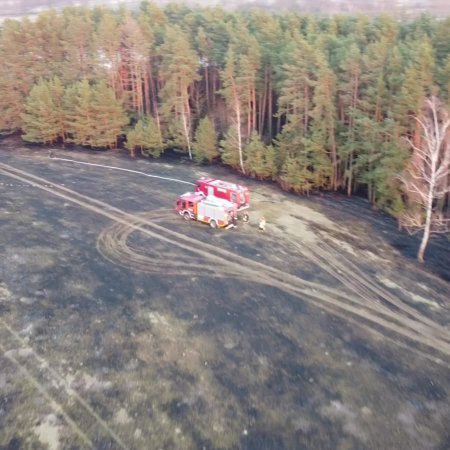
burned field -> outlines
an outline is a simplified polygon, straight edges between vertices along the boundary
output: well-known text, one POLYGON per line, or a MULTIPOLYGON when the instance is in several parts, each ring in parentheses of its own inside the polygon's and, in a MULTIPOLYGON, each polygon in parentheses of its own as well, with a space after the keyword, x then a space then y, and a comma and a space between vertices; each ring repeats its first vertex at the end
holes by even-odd
MULTIPOLYGON (((26 448, 73 449, 81 448, 148 449, 252 449, 347 448, 444 449, 450 447, 450 287, 446 271, 450 261, 448 240, 430 246, 430 265, 420 268, 411 257, 415 242, 397 232, 393 222, 356 201, 295 198, 269 186, 250 182, 253 200, 250 223, 226 232, 184 220, 172 211, 175 196, 190 189, 187 183, 206 173, 204 168, 178 162, 133 160, 115 154, 56 151, 52 160, 44 150, 9 147, 5 142, 0 150, 0 207, 2 260, 0 270, 0 449, 26 448), (262 214, 269 220, 266 234, 257 231, 257 220, 262 214), (119 167, 162 177, 153 179, 138 173, 109 169, 100 165, 119 167), (74 164, 64 158, 97 165, 74 164)), ((234 179, 221 169, 208 169, 208 174, 234 179)))

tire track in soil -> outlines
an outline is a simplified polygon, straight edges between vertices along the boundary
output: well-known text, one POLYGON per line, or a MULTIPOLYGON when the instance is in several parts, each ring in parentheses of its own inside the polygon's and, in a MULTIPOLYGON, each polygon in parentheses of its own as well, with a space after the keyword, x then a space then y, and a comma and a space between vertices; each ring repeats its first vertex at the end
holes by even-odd
MULTIPOLYGON (((113 226, 103 230, 97 242, 97 247, 99 251, 106 259, 115 264, 125 268, 152 274, 158 273, 159 275, 210 276, 218 278, 227 278, 234 276, 244 281, 255 282, 255 279, 244 276, 241 272, 234 274, 224 266, 224 274, 212 273, 208 273, 204 265, 199 263, 193 266, 192 260, 188 263, 184 260, 180 264, 169 266, 166 260, 159 259, 159 254, 153 259, 147 252, 143 254, 140 249, 134 248, 126 243, 129 236, 135 229, 121 224, 114 224, 113 226), (186 270, 186 264, 191 264, 190 268, 195 270, 186 270), (172 273, 170 267, 174 269, 172 273)), ((366 320, 365 323, 367 331, 378 339, 388 340, 392 343, 409 350, 420 356, 425 356, 421 351, 389 337, 379 331, 372 328, 374 324, 366 320)), ((361 327, 361 323, 345 314, 322 305, 320 308, 354 325, 361 327)), ((156 220, 160 220, 158 210, 143 215, 146 219, 150 219, 154 216, 156 220)), ((320 285, 308 282, 314 290, 319 291, 324 288, 320 285)), ((353 285, 347 283, 345 278, 341 277, 337 277, 344 285, 353 289, 353 285)), ((374 305, 379 313, 384 314, 384 307, 377 307, 376 302, 374 305)), ((298 298, 298 291, 294 290, 289 291, 285 291, 298 298)), ((318 267, 322 268, 322 263, 317 258, 313 261, 318 267)), ((364 300, 372 301, 371 297, 364 297, 364 300)), ((331 274, 336 274, 328 269, 331 274)))
MULTIPOLYGON (((108 227, 101 232, 97 240, 97 249, 102 256, 109 261, 124 268, 138 271, 150 274, 186 276, 205 276, 219 278, 228 278, 233 277, 244 278, 241 270, 229 265, 224 265, 219 270, 206 266, 202 260, 197 257, 193 256, 165 251, 164 258, 150 246, 146 248, 145 253, 140 249, 128 243, 129 237, 136 230, 128 224, 115 223, 112 227, 108 227)), ((155 210, 149 213, 139 214, 133 224, 137 226, 144 226, 150 220, 157 222, 170 219, 179 219, 172 209, 170 215, 164 210, 155 210)))
POLYGON ((442 339, 446 342, 450 344, 450 334, 449 330, 427 317, 421 314, 415 309, 394 296, 384 288, 375 282, 366 274, 359 269, 350 259, 346 258, 331 245, 325 242, 325 239, 322 237, 321 243, 313 249, 311 247, 306 251, 296 243, 294 244, 309 260, 328 273, 337 279, 344 285, 356 293, 369 304, 373 304, 376 309, 381 312, 388 308, 397 313, 400 312, 404 314, 404 321, 411 321, 411 326, 424 327, 438 338, 442 339), (339 259, 333 255, 339 255, 339 259))
MULTIPOLYGON (((167 258, 161 259, 159 255, 150 256, 148 251, 144 252, 126 243, 130 235, 134 231, 131 227, 120 224, 114 224, 113 226, 102 231, 97 242, 97 247, 100 253, 108 260, 123 267, 148 273, 161 273, 174 275, 197 276, 203 271, 203 275, 219 277, 217 273, 209 272, 199 260, 197 265, 192 258, 188 261, 184 259, 178 263, 169 264, 167 258), (171 273, 170 268, 176 271, 171 273), (187 265, 190 269, 186 270, 187 265)), ((357 294, 365 301, 364 306, 368 307, 381 315, 386 315, 387 307, 378 303, 382 301, 394 305, 397 311, 402 310, 406 311, 408 316, 399 319, 398 314, 394 315, 400 325, 407 323, 412 330, 423 327, 416 323, 413 319, 423 320, 426 325, 430 325, 434 328, 425 331, 433 331, 436 324, 419 313, 393 297, 386 291, 372 283, 369 277, 364 274, 352 263, 348 260, 348 265, 352 267, 355 271, 346 270, 344 276, 338 275, 338 271, 345 272, 340 269, 340 262, 334 257, 330 267, 322 262, 328 254, 337 253, 330 247, 331 253, 321 252, 321 258, 313 256, 312 250, 302 253, 320 268, 324 269, 357 294), (408 314, 413 316, 412 321, 408 314)), ((222 277, 234 276, 254 283, 254 278, 248 279, 239 272, 234 274, 227 266, 223 266, 221 273, 222 277)), ((163 211, 160 215, 157 210, 142 216, 148 220, 152 219, 158 221, 166 218, 163 211)), ((324 286, 308 282, 311 288, 321 291, 324 286)), ((298 249, 302 250, 296 243, 298 249)), ((436 338, 441 338, 438 334, 436 338)))
MULTIPOLYGON (((179 260, 171 263, 166 252, 164 260, 157 254, 151 255, 151 250, 144 253, 139 249, 127 244, 130 234, 134 231, 132 227, 119 224, 114 224, 113 226, 102 231, 97 241, 97 249, 109 261, 126 268, 148 273, 161 273, 172 275, 199 276, 209 276, 222 278, 232 276, 249 281, 254 281, 254 279, 247 280, 240 271, 232 271, 229 266, 224 265, 219 274, 204 266, 201 262, 191 258, 175 256, 179 260)), ((364 306, 368 307, 382 315, 386 314, 386 308, 376 296, 380 297, 382 301, 395 306, 397 311, 404 310, 414 316, 412 321, 408 316, 403 318, 404 323, 407 323, 412 330, 423 325, 415 323, 413 319, 424 320, 425 324, 434 327, 434 322, 422 316, 416 311, 389 295, 389 293, 376 286, 349 261, 345 260, 345 263, 352 267, 354 271, 340 269, 341 263, 334 257, 331 262, 330 256, 334 251, 327 253, 321 252, 320 257, 316 257, 311 249, 307 251, 295 244, 300 251, 318 267, 326 271, 339 280, 342 284, 358 294, 365 301, 364 306), (323 264, 326 256, 328 264, 323 264), (344 275, 339 275, 340 271, 344 275)), ((169 217, 162 211, 157 210, 142 216, 144 219, 158 221, 169 217)), ((309 282, 311 288, 321 291, 323 286, 309 282)), ((171 217, 175 217, 172 212, 171 217)))
MULTIPOLYGON (((440 329, 440 335, 436 337, 432 328, 423 325, 418 327, 416 322, 394 313, 386 307, 382 312, 377 304, 375 309, 372 304, 363 303, 360 299, 341 294, 337 291, 301 279, 296 276, 209 244, 196 241, 196 247, 192 248, 192 238, 126 212, 98 200, 88 197, 39 177, 0 162, 0 173, 19 180, 33 183, 36 187, 76 204, 88 210, 107 217, 116 222, 129 227, 133 231, 139 231, 151 237, 184 250, 190 255, 195 255, 208 260, 220 269, 218 276, 224 267, 240 267, 240 278, 248 281, 272 286, 325 309, 331 313, 349 319, 348 314, 359 321, 355 321, 361 327, 370 330, 371 325, 396 334, 397 339, 389 338, 396 342, 401 338, 426 348, 421 350, 416 349, 422 356, 436 363, 440 363, 450 367, 450 346, 442 337, 447 336, 448 330, 440 329), (447 362, 437 357, 436 353, 446 357, 447 362), (53 187, 46 187, 49 183, 53 187), (363 326, 361 320, 367 324, 363 326)), ((433 328, 443 328, 438 324, 433 322, 433 328)))

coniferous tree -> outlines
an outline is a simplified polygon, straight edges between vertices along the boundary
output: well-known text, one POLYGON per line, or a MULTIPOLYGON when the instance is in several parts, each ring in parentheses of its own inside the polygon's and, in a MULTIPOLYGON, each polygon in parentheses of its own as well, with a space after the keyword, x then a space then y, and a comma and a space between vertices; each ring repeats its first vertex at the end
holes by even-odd
POLYGON ((222 93, 224 96, 228 107, 232 112, 232 125, 228 132, 227 136, 224 142, 224 151, 222 159, 225 163, 230 165, 235 168, 240 168, 241 172, 245 174, 243 151, 244 145, 242 131, 242 124, 243 96, 241 88, 237 81, 236 63, 235 58, 235 53, 230 46, 227 55, 225 67, 221 74, 222 83, 223 83, 222 93), (235 164, 237 160, 238 165, 235 164))
POLYGON ((235 169, 242 169, 243 161, 244 159, 242 146, 242 142, 240 139, 240 134, 236 126, 231 126, 228 130, 226 134, 224 139, 220 141, 221 153, 221 158, 224 164, 228 165, 235 169), (241 160, 240 155, 242 155, 242 163, 241 160))
POLYGON ((282 67, 283 74, 278 101, 279 109, 278 114, 284 116, 287 123, 291 124, 291 129, 295 128, 301 137, 306 137, 308 133, 311 116, 313 87, 314 83, 314 73, 316 65, 316 57, 313 49, 300 34, 293 33, 291 44, 288 48, 285 56, 289 59, 282 67))
POLYGON ((83 146, 113 148, 117 147, 117 139, 122 133, 129 120, 120 102, 116 100, 113 90, 102 82, 95 86, 91 86, 87 80, 83 80, 67 90, 65 98, 66 118, 70 132, 72 142, 83 146))
POLYGON ((8 19, 2 23, 2 29, 0 35, 0 59, 2 62, 0 65, 0 108, 2 113, 0 115, 0 131, 9 132, 20 130, 22 126, 22 114, 24 111, 25 100, 34 84, 39 78, 35 79, 33 68, 34 64, 33 56, 29 49, 33 41, 30 31, 32 26, 30 21, 26 19, 21 22, 8 19))
POLYGON ((319 56, 318 59, 318 74, 314 89, 313 102, 314 106, 311 115, 313 122, 309 143, 314 146, 315 151, 317 154, 314 170, 322 175, 317 178, 317 187, 335 190, 339 187, 340 183, 339 174, 339 164, 337 152, 336 133, 337 124, 336 101, 336 78, 324 58, 319 56))
POLYGON ((161 96, 163 101, 163 111, 167 119, 172 125, 172 136, 183 149, 187 150, 190 159, 192 159, 192 124, 193 120, 189 94, 193 84, 198 78, 197 70, 198 68, 198 58, 190 43, 188 38, 182 30, 176 26, 166 28, 166 33, 165 40, 162 51, 163 57, 163 75, 165 84, 161 92, 161 96), (183 135, 183 139, 179 139, 179 131, 183 135))
MULTIPOLYGON (((274 15, 261 11, 227 12, 220 8, 194 10, 184 7, 161 8, 151 2, 143 2, 136 14, 125 10, 68 8, 62 12, 48 11, 38 15, 36 20, 3 21, 0 36, 0 132, 9 132, 22 129, 25 139, 52 142, 68 136, 69 140, 83 145, 113 147, 124 126, 120 111, 123 105, 134 120, 142 119, 128 135, 128 147, 156 124, 159 133, 151 131, 154 141, 144 153, 159 155, 162 131, 165 141, 197 157, 202 153, 192 135, 198 117, 210 116, 221 135, 228 130, 222 145, 222 160, 237 170, 262 178, 278 178, 285 187, 304 192, 314 189, 346 189, 349 194, 360 187, 367 191, 370 202, 395 212, 401 210, 401 188, 394 176, 404 163, 413 162, 416 154, 409 155, 401 143, 406 135, 418 148, 423 138, 417 119, 422 117, 424 99, 438 92, 443 101, 450 102, 450 36, 447 20, 437 21, 430 17, 422 17, 409 23, 396 21, 393 17, 383 16, 372 19, 364 15, 322 18, 294 13, 274 15), (39 132, 52 117, 47 113, 54 98, 49 80, 58 75, 65 89, 62 112, 47 128, 45 136, 39 132), (56 139, 53 131, 62 120, 61 132, 56 139), (274 142, 274 147, 265 147, 261 140, 274 142), (114 107, 107 86, 114 92, 114 107), (43 113, 37 116, 39 100, 43 113), (104 97, 100 102, 99 89, 104 97)), ((449 204, 447 196, 436 201, 440 211, 449 204)), ((216 155, 217 147, 202 145, 216 155)))
POLYGON ((64 31, 65 26, 63 16, 55 10, 50 10, 40 13, 36 20, 31 22, 29 27, 25 30, 26 50, 29 56, 32 69, 32 76, 34 83, 43 78, 47 79, 56 76, 62 77, 63 70, 71 66, 65 60, 65 56, 64 44, 65 40, 64 31))
POLYGON ((62 101, 64 93, 64 89, 59 79, 56 78, 47 82, 43 80, 33 87, 26 101, 24 114, 22 115, 23 123, 23 133, 22 137, 25 141, 38 143, 51 144, 61 140, 64 142, 66 132, 63 107, 62 101))
POLYGON ((259 87, 258 91, 259 95, 257 112, 258 116, 258 131, 261 136, 269 137, 269 141, 273 136, 274 101, 275 97, 274 86, 279 80, 282 73, 277 73, 276 68, 281 66, 283 56, 284 38, 280 23, 279 16, 274 15, 262 10, 253 10, 250 19, 250 23, 249 27, 253 30, 253 33, 259 44, 261 55, 261 63, 259 87))
POLYGON ((69 132, 69 142, 85 146, 92 146, 93 142, 93 136, 96 118, 94 114, 92 106, 93 102, 93 92, 87 80, 83 80, 67 88, 65 93, 64 102, 66 114, 67 128, 69 132))
POLYGON ((131 16, 127 14, 121 26, 121 32, 122 36, 121 41, 121 67, 124 97, 124 102, 128 110, 134 112, 137 117, 143 117, 146 109, 146 95, 148 95, 149 86, 146 86, 149 68, 147 64, 152 44, 150 32, 147 28, 147 33, 143 33, 137 21, 131 16))
POLYGON ((304 155, 300 159, 297 155, 296 157, 288 156, 285 160, 281 169, 280 178, 281 185, 284 189, 299 193, 308 193, 313 186, 313 182, 311 173, 308 169, 307 162, 308 158, 307 151, 303 150, 304 155))
MULTIPOLYGON (((366 172, 362 181, 373 187, 373 195, 369 196, 369 200, 378 207, 388 212, 397 218, 404 212, 403 190, 398 174, 402 173, 409 156, 409 152, 404 142, 395 139, 398 133, 396 124, 391 118, 387 118, 383 123, 381 133, 377 133, 379 137, 383 135, 383 139, 376 142, 374 147, 370 153, 374 161, 372 170, 366 172)), ((370 145, 369 141, 366 145, 370 145)))
POLYGON ((123 99, 124 93, 124 78, 121 72, 121 33, 118 33, 119 26, 119 22, 116 16, 111 11, 106 11, 100 18, 93 38, 96 50, 95 53, 95 80, 106 80, 113 90, 117 99, 123 99))
POLYGON ((435 67, 435 61, 434 52, 429 39, 422 37, 419 41, 413 42, 404 50, 408 52, 409 58, 407 62, 408 66, 404 72, 404 76, 395 109, 396 115, 406 134, 412 134, 415 144, 420 144, 421 132, 420 127, 415 119, 421 116, 422 107, 426 97, 435 93, 434 77, 435 67))
POLYGON ((159 157, 161 154, 164 148, 160 131, 154 119, 149 116, 138 121, 134 128, 126 134, 126 146, 133 158, 135 155, 135 149, 139 148, 141 152, 144 156, 159 157))
MULTIPOLYGON (((239 94, 240 108, 240 112, 242 123, 243 141, 248 142, 252 134, 257 128, 257 84, 259 81, 259 72, 261 64, 261 56, 260 47, 258 41, 249 31, 247 24, 242 20, 238 20, 233 26, 229 26, 229 30, 231 42, 230 46, 233 50, 235 59, 232 66, 228 72, 228 78, 223 78, 224 81, 230 83, 229 75, 231 75, 231 69, 235 70, 234 77, 234 81, 239 94)), ((229 92, 225 99, 229 102, 230 98, 229 92)), ((222 92, 227 95, 227 88, 222 92)), ((227 60, 227 64, 231 61, 227 60)))
POLYGON ((63 28, 60 33, 61 37, 63 56, 60 65, 61 76, 65 84, 72 83, 84 78, 93 80, 94 58, 95 49, 93 40, 94 30, 94 25, 92 17, 92 11, 87 8, 64 8, 62 16, 64 21, 63 28))
POLYGON ((259 179, 268 179, 272 180, 276 178, 277 172, 275 151, 272 145, 267 146, 262 142, 258 133, 254 132, 249 143, 245 149, 245 161, 246 171, 249 175, 259 179))
POLYGON ((305 174, 309 171, 309 179, 312 189, 329 189, 332 185, 333 169, 333 165, 329 155, 329 150, 328 137, 326 132, 320 121, 314 121, 311 126, 311 130, 309 136, 304 141, 304 146, 305 150, 298 156, 300 161, 303 161, 305 174))
POLYGON ((200 121, 195 134, 195 140, 193 146, 193 155, 195 160, 201 162, 206 161, 210 162, 217 158, 220 154, 218 148, 217 136, 213 122, 207 117, 203 117, 200 121))
POLYGON ((95 119, 94 124, 94 129, 92 135, 92 140, 90 145, 93 147, 108 148, 117 148, 118 138, 123 133, 124 129, 129 123, 129 119, 121 103, 115 97, 113 90, 107 86, 105 82, 101 82, 92 88, 92 114, 95 119))
POLYGON ((341 134, 345 141, 341 144, 339 155, 343 164, 344 178, 347 194, 350 195, 353 191, 355 181, 355 161, 357 154, 359 144, 356 138, 355 131, 355 122, 359 112, 360 104, 361 79, 362 67, 361 53, 357 45, 353 43, 350 48, 346 57, 341 64, 342 76, 339 86, 339 107, 342 112, 340 119, 345 131, 341 134))

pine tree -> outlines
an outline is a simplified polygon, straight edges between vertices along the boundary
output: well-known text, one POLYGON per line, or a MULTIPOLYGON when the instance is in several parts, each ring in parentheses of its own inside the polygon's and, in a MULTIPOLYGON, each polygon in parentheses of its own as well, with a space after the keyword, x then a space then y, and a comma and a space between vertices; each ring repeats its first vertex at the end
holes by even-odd
POLYGON ((398 175, 402 173, 409 158, 409 152, 404 142, 397 140, 398 131, 396 131, 397 125, 392 119, 388 118, 381 124, 382 130, 376 134, 383 137, 383 139, 373 143, 365 144, 373 146, 370 154, 372 161, 372 169, 366 172, 363 180, 369 186, 373 186, 373 196, 371 200, 377 207, 386 211, 398 218, 404 212, 403 189, 400 181, 398 175))
POLYGON ((121 70, 121 33, 118 33, 119 25, 117 17, 111 12, 107 11, 100 18, 94 35, 95 57, 95 80, 106 80, 113 90, 117 99, 122 99, 124 95, 124 82, 121 70))
POLYGON ((129 120, 120 102, 116 100, 113 90, 107 86, 103 81, 92 87, 87 80, 83 80, 72 87, 66 90, 65 98, 64 102, 66 110, 66 118, 70 135, 71 142, 85 146, 104 148, 115 148, 117 145, 117 139, 122 133, 129 120))
MULTIPOLYGON (((231 75, 231 69, 234 69, 234 81, 238 93, 240 105, 240 113, 242 121, 243 142, 249 142, 252 134, 257 128, 257 85, 259 82, 259 75, 261 64, 261 55, 260 46, 256 38, 250 32, 246 22, 239 18, 233 25, 228 25, 231 43, 230 48, 232 48, 235 59, 228 71, 228 79, 222 77, 224 84, 224 88, 223 92, 228 103, 235 110, 236 106, 232 104, 237 100, 231 96, 226 87, 226 83, 230 83, 229 75, 231 75)), ((231 63, 227 57, 227 64, 231 63)))
POLYGON ((245 162, 246 172, 251 176, 261 179, 275 179, 277 173, 275 151, 273 147, 264 145, 259 135, 255 132, 254 132, 249 143, 245 149, 245 162))
POLYGON ((442 90, 442 95, 445 100, 450 104, 450 54, 445 61, 445 63, 442 72, 444 74, 444 78, 447 80, 446 87, 444 84, 444 88, 442 90))
POLYGON ((133 158, 135 155, 135 149, 139 148, 141 152, 144 156, 159 157, 163 151, 164 147, 159 129, 154 119, 149 116, 138 121, 134 128, 127 133, 126 138, 126 146, 133 158))
POLYGON ((136 154, 136 147, 143 151, 144 132, 144 128, 143 123, 141 118, 136 124, 134 128, 129 130, 126 134, 126 140, 125 147, 129 150, 131 158, 135 158, 136 154))
POLYGON ((224 141, 228 142, 224 148, 226 148, 222 156, 222 160, 233 167, 238 168, 245 174, 243 151, 244 145, 242 131, 242 121, 243 97, 242 90, 237 81, 237 71, 236 67, 235 54, 234 50, 230 47, 227 53, 226 64, 221 76, 223 87, 221 92, 225 98, 228 107, 232 112, 231 126, 227 137, 224 141), (234 163, 238 160, 238 166, 234 163))
POLYGON ((207 117, 203 117, 200 121, 195 134, 195 141, 193 147, 194 160, 201 162, 206 161, 210 162, 217 158, 220 154, 218 148, 217 136, 213 122, 207 117))
POLYGON ((24 111, 25 100, 34 84, 35 80, 33 73, 33 57, 28 48, 32 41, 29 37, 29 32, 31 25, 29 21, 25 20, 21 22, 7 19, 2 24, 2 29, 0 35, 0 108, 1 112, 0 117, 0 131, 7 132, 12 132, 21 129, 22 125, 22 114, 24 111))
POLYGON ((95 51, 93 38, 94 34, 94 24, 91 16, 93 12, 86 8, 65 8, 62 15, 63 23, 63 29, 61 32, 61 39, 63 52, 63 56, 61 60, 61 76, 65 83, 71 83, 84 78, 93 80, 94 56, 95 51))
POLYGON ((305 155, 294 157, 288 156, 285 161, 281 170, 280 178, 281 186, 285 189, 300 193, 309 193, 313 185, 311 174, 308 170, 307 164, 308 156, 305 149, 304 151, 305 155))
POLYGON ((422 110, 422 106, 427 96, 430 96, 435 93, 436 88, 434 84, 435 60, 434 50, 431 45, 431 40, 422 37, 419 41, 411 42, 408 49, 408 54, 407 67, 404 71, 404 76, 402 86, 397 99, 395 110, 396 116, 401 124, 404 128, 404 132, 414 135, 413 139, 416 145, 420 144, 420 140, 421 130, 415 119, 421 115, 422 110))
POLYGON ((85 146, 92 146, 95 123, 97 119, 94 114, 92 106, 93 100, 93 92, 87 80, 83 80, 66 89, 64 100, 66 118, 67 122, 67 128, 69 132, 69 137, 68 141, 77 144, 85 146))
POLYGON ((336 137, 337 122, 336 103, 336 78, 324 58, 319 56, 317 79, 314 90, 313 101, 314 106, 311 115, 313 122, 310 140, 310 144, 313 145, 317 154, 316 159, 317 163, 314 169, 317 173, 321 172, 320 176, 317 180, 317 187, 327 188, 335 191, 340 185, 336 137), (323 183, 328 179, 328 183, 323 183))
POLYGON ((25 107, 25 111, 22 116, 23 122, 23 133, 22 137, 25 141, 38 143, 51 144, 56 142, 60 139, 64 142, 65 132, 65 124, 62 103, 64 90, 60 80, 56 78, 47 82, 43 80, 34 86, 26 100, 25 107))
POLYGON ((285 44, 283 33, 281 28, 279 16, 274 15, 266 11, 256 9, 251 11, 249 27, 259 44, 261 56, 261 61, 260 78, 257 87, 259 93, 257 113, 258 114, 257 127, 260 135, 272 138, 273 134, 274 98, 275 98, 274 87, 283 73, 276 73, 276 68, 281 66, 283 58, 283 48, 285 44))
POLYGON ((42 78, 48 79, 54 76, 62 77, 64 69, 72 65, 65 60, 65 38, 64 33, 65 25, 64 20, 61 14, 54 10, 48 10, 39 14, 35 21, 31 22, 25 31, 26 46, 27 44, 26 52, 31 56, 32 76, 35 82, 42 78))
POLYGON ((291 38, 291 43, 286 53, 287 62, 283 64, 282 68, 283 78, 280 88, 280 94, 278 100, 279 109, 278 114, 285 117, 286 122, 290 123, 293 128, 295 127, 300 135, 304 137, 308 134, 312 105, 312 97, 314 81, 314 73, 316 69, 316 59, 313 48, 297 32, 291 38))
POLYGON ((146 29, 147 33, 143 33, 138 23, 134 18, 127 14, 121 26, 121 68, 124 96, 124 103, 129 111, 133 112, 139 117, 143 117, 146 107, 145 103, 149 88, 146 84, 149 78, 149 67, 147 63, 150 53, 152 42, 148 40, 152 38, 149 28, 146 29))
POLYGON ((220 141, 221 153, 221 158, 223 163, 233 168, 237 169, 242 168, 243 164, 243 155, 241 160, 240 155, 243 150, 241 147, 240 134, 238 131, 236 126, 231 126, 228 130, 226 134, 224 139, 220 141))
POLYGON ((165 41, 162 49, 163 59, 162 73, 165 84, 161 92, 161 97, 163 101, 163 112, 167 120, 173 124, 172 127, 175 131, 174 138, 180 130, 184 136, 183 140, 178 139, 178 142, 182 149, 187 150, 190 159, 192 159, 192 109, 190 103, 190 93, 193 83, 199 78, 197 73, 198 65, 198 57, 192 47, 187 36, 178 26, 166 27, 166 32, 165 41))
POLYGON ((333 165, 329 155, 329 144, 328 142, 329 136, 322 125, 321 121, 314 121, 311 127, 311 131, 308 138, 305 139, 305 151, 300 154, 300 161, 304 161, 305 171, 310 173, 308 180, 310 181, 312 189, 329 189, 332 185, 332 178, 334 175, 333 165))
POLYGON ((129 119, 120 102, 116 100, 113 90, 107 86, 105 82, 101 82, 92 88, 92 106, 91 104, 92 115, 95 119, 90 146, 94 147, 105 148, 117 148, 117 140, 119 135, 123 134, 125 127, 129 124, 129 119))
POLYGON ((344 167, 344 177, 347 193, 349 196, 353 191, 355 180, 354 165, 359 143, 358 142, 355 135, 355 121, 360 107, 361 81, 362 66, 361 53, 357 45, 353 43, 350 48, 346 57, 341 64, 341 69, 343 74, 338 87, 339 93, 339 109, 342 110, 340 119, 345 131, 342 134, 345 140, 345 144, 341 145, 339 155, 344 167))

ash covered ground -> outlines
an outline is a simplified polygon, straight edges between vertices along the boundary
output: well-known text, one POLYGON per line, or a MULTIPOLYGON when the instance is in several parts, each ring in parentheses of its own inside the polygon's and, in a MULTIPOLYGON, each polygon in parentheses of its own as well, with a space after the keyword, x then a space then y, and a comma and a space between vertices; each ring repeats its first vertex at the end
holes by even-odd
POLYGON ((278 449, 445 449, 450 447, 450 269, 450 243, 444 236, 431 242, 424 267, 414 261, 418 240, 398 232, 394 220, 372 209, 362 200, 333 196, 301 198, 281 192, 277 187, 242 179, 221 168, 207 168, 176 160, 132 160, 121 154, 55 149, 51 160, 46 149, 28 147, 6 139, 0 145, 0 245, 3 250, 0 265, 0 449, 30 448, 37 449, 278 449), (249 184, 252 196, 249 225, 240 223, 236 230, 213 230, 199 223, 185 221, 173 211, 175 197, 191 188, 179 181, 193 182, 205 174, 249 184), (173 179, 150 178, 140 174, 65 161, 61 159, 119 167, 173 179), (264 215, 268 223, 266 233, 257 232, 258 218, 264 215))

